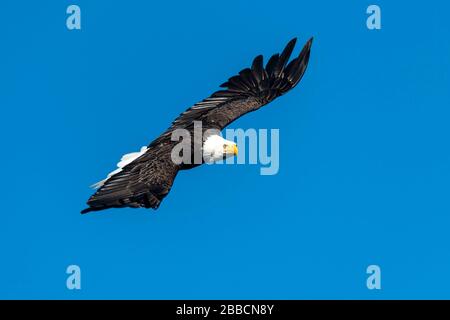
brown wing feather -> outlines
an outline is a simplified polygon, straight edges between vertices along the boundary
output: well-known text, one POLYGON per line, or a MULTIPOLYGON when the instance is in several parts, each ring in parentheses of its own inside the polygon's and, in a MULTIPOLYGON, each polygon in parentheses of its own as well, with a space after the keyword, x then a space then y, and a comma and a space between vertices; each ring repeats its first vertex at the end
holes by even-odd
POLYGON ((313 38, 309 39, 298 56, 287 63, 296 43, 295 37, 286 46, 282 53, 273 55, 265 67, 263 65, 263 58, 260 54, 253 60, 252 67, 241 70, 238 75, 231 77, 228 81, 221 85, 225 89, 214 92, 211 96, 197 103, 178 116, 167 130, 150 145, 157 144, 171 136, 172 131, 179 128, 189 128, 194 121, 201 121, 204 128, 215 128, 221 130, 235 120, 247 113, 256 110, 292 89, 298 84, 306 70, 308 64, 313 38))

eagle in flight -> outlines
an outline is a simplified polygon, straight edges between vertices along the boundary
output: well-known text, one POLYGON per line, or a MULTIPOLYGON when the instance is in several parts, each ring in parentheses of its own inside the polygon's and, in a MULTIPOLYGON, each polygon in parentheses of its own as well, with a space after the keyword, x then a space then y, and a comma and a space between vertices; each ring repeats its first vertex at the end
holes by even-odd
POLYGON ((192 106, 175 119, 167 130, 146 147, 142 147, 140 151, 124 155, 118 164, 118 168, 109 174, 107 178, 93 185, 97 190, 87 201, 88 208, 84 209, 81 213, 106 209, 128 207, 137 208, 141 207, 157 209, 170 190, 177 174, 181 170, 190 169, 203 163, 218 161, 237 154, 237 147, 234 142, 223 139, 219 132, 235 120, 247 113, 257 110, 295 87, 301 79, 307 67, 313 38, 309 39, 297 57, 288 62, 296 42, 295 37, 287 44, 282 53, 273 55, 264 68, 262 55, 256 56, 250 68, 244 69, 220 86, 224 89, 216 91, 211 96, 192 106), (191 142, 192 154, 201 153, 200 161, 173 161, 172 151, 178 142, 172 140, 172 134, 178 129, 187 130, 192 136, 191 142), (202 134, 198 138, 194 133, 196 123, 201 123, 202 134))

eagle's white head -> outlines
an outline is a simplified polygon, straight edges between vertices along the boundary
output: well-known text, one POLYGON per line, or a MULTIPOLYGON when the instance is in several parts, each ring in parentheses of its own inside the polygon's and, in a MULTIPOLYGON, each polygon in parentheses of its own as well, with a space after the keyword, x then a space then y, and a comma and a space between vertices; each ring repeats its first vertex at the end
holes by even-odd
POLYGON ((204 162, 208 163, 212 163, 238 154, 238 149, 236 144, 232 141, 227 140, 223 138, 219 135, 212 135, 207 137, 203 145, 203 156, 204 162))

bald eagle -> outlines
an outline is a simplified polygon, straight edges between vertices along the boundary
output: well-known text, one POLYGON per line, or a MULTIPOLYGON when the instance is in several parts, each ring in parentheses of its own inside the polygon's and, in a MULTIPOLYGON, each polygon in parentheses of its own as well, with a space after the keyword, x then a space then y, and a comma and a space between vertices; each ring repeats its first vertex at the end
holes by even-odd
POLYGON ((87 201, 88 208, 84 209, 81 213, 106 209, 128 207, 137 208, 141 207, 157 209, 170 190, 177 174, 181 170, 190 169, 206 162, 214 162, 237 154, 238 150, 236 144, 221 137, 220 131, 235 120, 245 114, 256 110, 289 91, 299 83, 307 67, 313 38, 307 41, 299 55, 288 63, 296 42, 296 37, 287 44, 282 53, 273 55, 264 68, 262 55, 256 56, 250 68, 245 68, 220 86, 225 89, 215 92, 209 97, 194 105, 178 116, 167 130, 147 146, 142 147, 140 151, 124 155, 118 165, 118 169, 110 173, 107 178, 93 185, 97 190, 87 201), (179 163, 172 160, 171 153, 177 142, 170 138, 176 129, 185 129, 193 135, 192 143, 193 153, 200 151, 202 155, 200 163, 186 161, 179 163), (194 127, 196 122, 201 122, 202 135, 200 139, 194 135, 194 127))

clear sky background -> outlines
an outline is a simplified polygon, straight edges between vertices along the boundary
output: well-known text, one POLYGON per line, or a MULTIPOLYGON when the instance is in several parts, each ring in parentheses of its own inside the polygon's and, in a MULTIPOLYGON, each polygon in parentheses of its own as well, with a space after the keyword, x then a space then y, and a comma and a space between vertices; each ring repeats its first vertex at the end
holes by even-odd
POLYGON ((450 174, 450 48, 448 15, 450 5, 441 0, 418 4, 408 1, 375 1, 382 9, 382 30, 367 30, 366 23, 368 1, 157 1, 76 1, 2 1, 0 5, 0 91, 2 152, 0 246, 0 298, 57 298, 194 299, 239 298, 270 299, 335 298, 387 299, 396 298, 450 298, 450 214, 449 210, 450 174), (268 56, 281 51, 288 40, 297 36, 301 46, 311 36, 315 37, 309 67, 299 87, 265 107, 234 122, 231 128, 280 128, 280 174, 261 177, 258 165, 204 166, 178 175, 172 190, 158 211, 123 209, 85 215, 78 214, 93 191, 88 187, 111 171, 122 154, 138 150, 160 134, 180 112, 212 93, 226 79, 248 65, 257 54, 268 56), (366 266, 374 264, 381 266, 382 290, 368 290, 366 286, 366 266), (66 29, 66 7, 72 3, 81 6, 81 31, 66 29), (66 268, 73 263, 81 267, 81 291, 66 289, 66 268))

